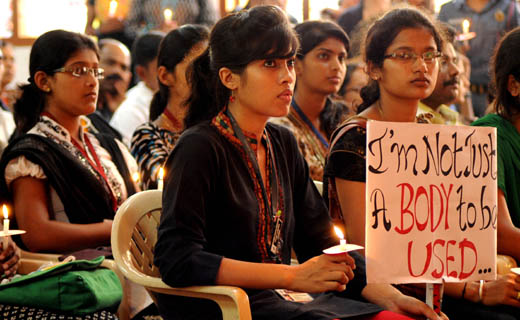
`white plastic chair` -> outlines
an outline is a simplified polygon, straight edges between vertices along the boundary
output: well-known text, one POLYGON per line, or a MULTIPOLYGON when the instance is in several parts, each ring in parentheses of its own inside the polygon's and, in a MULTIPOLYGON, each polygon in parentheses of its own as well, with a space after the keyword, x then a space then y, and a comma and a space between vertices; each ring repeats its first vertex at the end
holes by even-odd
POLYGON ((250 320, 251 316, 248 296, 242 288, 227 286, 196 286, 184 288, 173 288, 164 283, 161 279, 157 267, 153 265, 153 251, 157 238, 157 227, 159 223, 162 206, 162 191, 156 190, 149 190, 135 194, 126 200, 117 211, 112 227, 111 244, 115 262, 125 277, 153 292, 199 298, 209 299, 215 301, 221 309, 224 320, 233 319, 250 320))

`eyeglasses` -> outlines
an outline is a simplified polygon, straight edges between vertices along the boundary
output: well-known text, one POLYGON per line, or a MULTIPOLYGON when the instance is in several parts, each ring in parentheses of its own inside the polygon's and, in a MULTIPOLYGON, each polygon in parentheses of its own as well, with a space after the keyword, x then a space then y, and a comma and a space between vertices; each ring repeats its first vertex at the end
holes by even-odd
POLYGON ((54 72, 59 72, 70 73, 75 77, 81 77, 90 74, 92 75, 99 80, 104 79, 104 69, 100 68, 91 68, 83 66, 75 66, 71 67, 64 67, 54 70, 54 72))
POLYGON ((451 62, 452 64, 457 66, 459 62, 459 58, 456 56, 452 58, 451 58, 446 55, 442 55, 441 60, 441 66, 445 66, 449 63, 451 62))
POLYGON ((392 58, 402 62, 405 63, 414 63, 417 59, 420 56, 425 63, 429 64, 434 62, 436 58, 442 57, 442 53, 437 51, 429 51, 419 55, 413 52, 407 51, 398 51, 400 52, 395 52, 391 54, 387 55, 384 56, 384 59, 392 58))

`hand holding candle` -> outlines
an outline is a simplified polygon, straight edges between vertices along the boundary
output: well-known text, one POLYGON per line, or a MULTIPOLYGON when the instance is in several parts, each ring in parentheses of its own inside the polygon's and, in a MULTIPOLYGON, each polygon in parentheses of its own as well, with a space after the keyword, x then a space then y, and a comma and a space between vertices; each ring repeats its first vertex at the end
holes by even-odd
POLYGON ((462 33, 457 36, 456 39, 460 41, 463 41, 465 45, 468 45, 468 40, 473 39, 476 35, 476 33, 474 32, 469 32, 471 23, 470 20, 466 19, 464 19, 461 24, 462 32, 462 33))
POLYGON ((163 190, 164 182, 164 169, 162 166, 159 170, 157 183, 158 189, 162 191, 163 190))

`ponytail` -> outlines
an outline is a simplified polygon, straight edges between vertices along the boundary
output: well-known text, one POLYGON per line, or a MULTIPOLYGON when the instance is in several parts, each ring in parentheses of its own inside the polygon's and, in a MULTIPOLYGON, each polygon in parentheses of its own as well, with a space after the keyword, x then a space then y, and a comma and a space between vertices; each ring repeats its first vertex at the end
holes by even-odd
POLYGON ((150 108, 149 121, 153 121, 159 117, 164 111, 165 110, 168 103, 169 97, 169 88, 161 83, 159 89, 154 95, 150 104, 150 108))
POLYGON ((14 116, 16 127, 13 138, 25 133, 31 129, 36 124, 45 105, 45 93, 41 91, 32 81, 28 84, 18 86, 22 92, 21 96, 18 98, 14 104, 14 116))
POLYGON ((366 109, 377 101, 380 97, 380 93, 379 89, 378 82, 374 80, 369 80, 369 82, 366 86, 361 89, 360 94, 361 97, 363 101, 359 107, 357 108, 357 112, 358 114, 366 109))
POLYGON ((191 94, 187 101, 189 108, 184 123, 185 129, 204 121, 209 120, 216 116, 228 102, 230 95, 230 90, 223 85, 218 76, 218 72, 213 70, 211 66, 210 51, 209 46, 192 64, 188 73, 191 90, 191 94))

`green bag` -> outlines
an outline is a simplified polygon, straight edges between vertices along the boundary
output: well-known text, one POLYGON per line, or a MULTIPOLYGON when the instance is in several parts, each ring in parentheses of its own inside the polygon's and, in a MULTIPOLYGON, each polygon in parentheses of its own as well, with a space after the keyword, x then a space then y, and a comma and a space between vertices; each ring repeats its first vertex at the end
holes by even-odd
POLYGON ((0 286, 0 303, 40 308, 66 312, 73 314, 85 314, 107 309, 116 309, 122 298, 122 288, 118 277, 112 270, 105 268, 98 268, 105 258, 101 256, 91 260, 78 260, 62 264, 17 278, 6 284, 0 286))

